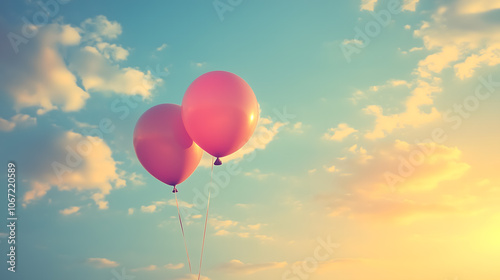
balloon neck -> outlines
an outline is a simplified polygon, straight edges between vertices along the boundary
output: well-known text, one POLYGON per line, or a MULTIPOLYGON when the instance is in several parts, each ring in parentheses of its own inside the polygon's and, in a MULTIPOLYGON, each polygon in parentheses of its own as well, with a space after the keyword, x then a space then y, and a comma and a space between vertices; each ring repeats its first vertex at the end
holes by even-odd
POLYGON ((219 157, 217 157, 214 163, 214 165, 218 166, 223 164, 222 163, 222 162, 219 157))
POLYGON ((175 186, 174 184, 172 193, 177 193, 178 191, 176 187, 176 184, 175 186))

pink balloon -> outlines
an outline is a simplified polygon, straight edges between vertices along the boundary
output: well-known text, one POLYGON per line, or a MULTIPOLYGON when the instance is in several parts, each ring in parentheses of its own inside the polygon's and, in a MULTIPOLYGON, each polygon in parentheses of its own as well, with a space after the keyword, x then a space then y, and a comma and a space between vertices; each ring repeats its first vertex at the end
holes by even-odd
POLYGON ((160 104, 149 109, 142 115, 136 124, 133 137, 133 141, 136 154, 143 167, 154 177, 164 183, 173 186, 176 192, 175 186, 181 183, 189 177, 195 170, 201 159, 203 151, 189 136, 184 127, 181 115, 181 106, 173 104, 160 104))
MULTIPOLYGON (((241 78, 233 73, 222 71, 214 71, 203 74, 191 83, 186 92, 182 101, 182 118, 187 131, 193 140, 205 151, 215 157, 223 157, 233 153, 242 147, 249 139, 256 128, 259 116, 259 106, 254 93, 250 86, 241 78)), ((222 164, 218 158, 215 165, 222 164)))

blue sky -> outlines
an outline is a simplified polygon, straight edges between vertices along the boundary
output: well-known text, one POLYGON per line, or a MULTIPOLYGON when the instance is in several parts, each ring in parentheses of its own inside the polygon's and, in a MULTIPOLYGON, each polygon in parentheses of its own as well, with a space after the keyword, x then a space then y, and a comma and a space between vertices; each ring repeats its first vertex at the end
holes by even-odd
MULTIPOLYGON (((335 1, 151 1, 146 4, 135 1, 70 1, 52 2, 49 16, 36 1, 5 1, 0 4, 0 158, 17 164, 18 261, 16 274, 6 271, 5 261, 0 273, 3 279, 116 279, 123 272, 138 279, 198 279, 189 273, 172 192, 146 172, 135 157, 132 142, 133 129, 140 115, 152 106, 163 103, 180 103, 188 85, 202 73, 217 70, 230 71, 245 79, 253 89, 261 108, 260 123, 250 142, 213 171, 219 190, 212 196, 202 279, 364 279, 498 279, 499 225, 498 205, 499 177, 495 167, 500 163, 498 123, 500 44, 500 1, 353 0, 335 1), (58 177, 52 163, 63 163, 70 171, 58 177), (373 27, 375 34, 358 37, 357 29, 368 34, 373 27), (393 1, 399 8, 396 14, 389 9, 393 1), (386 24, 381 24, 377 18, 390 16, 386 24), (79 150, 89 142, 90 151, 79 150)), ((198 270, 205 207, 206 185, 210 179, 209 159, 206 155, 193 175, 179 186, 179 197, 186 222, 186 236, 195 274, 198 270)), ((6 261, 7 233, 0 229, 0 252, 6 261)), ((7 212, 6 193, 2 192, 0 208, 7 212)))

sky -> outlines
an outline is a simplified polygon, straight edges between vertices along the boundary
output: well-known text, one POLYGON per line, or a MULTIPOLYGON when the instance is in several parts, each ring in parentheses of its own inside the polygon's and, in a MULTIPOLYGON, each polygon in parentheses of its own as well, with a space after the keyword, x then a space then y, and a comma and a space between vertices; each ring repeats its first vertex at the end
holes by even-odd
MULTIPOLYGON (((7 270, 10 230, 0 226, 1 279, 83 279, 190 280, 198 277, 211 159, 206 153, 193 175, 177 187, 193 270, 190 274, 172 189, 153 178, 138 162, 132 144, 133 129, 141 114, 156 104, 179 103, 192 80, 211 70, 231 71, 246 80, 255 93, 261 109, 258 127, 246 146, 224 160, 224 165, 215 167, 201 279, 376 280, 436 280, 499 279, 500 235, 499 115, 500 94, 500 0, 428 0, 256 1, 232 0, 148 1, 9 0, 0 2, 0 155, 5 171, 0 172, 2 184, 7 185, 7 163, 16 164, 16 273, 7 270)), ((0 194, 0 211, 7 217, 7 187, 0 194)))

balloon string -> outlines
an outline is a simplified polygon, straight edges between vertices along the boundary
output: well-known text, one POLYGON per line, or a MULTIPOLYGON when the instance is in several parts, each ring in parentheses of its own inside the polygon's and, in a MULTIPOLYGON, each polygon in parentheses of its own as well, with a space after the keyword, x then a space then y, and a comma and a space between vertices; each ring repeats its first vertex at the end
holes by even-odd
MULTIPOLYGON (((207 209, 205 222, 203 238, 202 246, 201 251, 200 262, 199 271, 198 280, 200 280, 202 264, 204 248, 206 234, 208 218, 211 192, 209 187, 209 192, 207 204, 207 209)), ((212 184, 213 173, 214 159, 212 156, 211 174, 210 185, 212 184)))
POLYGON ((184 231, 181 217, 180 213, 179 206, 177 198, 177 194, 175 192, 175 197, 178 213, 179 220, 182 233, 184 241, 185 247, 186 252, 189 266, 190 274, 192 273, 191 264, 189 255, 187 245, 186 239, 184 231))

